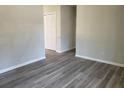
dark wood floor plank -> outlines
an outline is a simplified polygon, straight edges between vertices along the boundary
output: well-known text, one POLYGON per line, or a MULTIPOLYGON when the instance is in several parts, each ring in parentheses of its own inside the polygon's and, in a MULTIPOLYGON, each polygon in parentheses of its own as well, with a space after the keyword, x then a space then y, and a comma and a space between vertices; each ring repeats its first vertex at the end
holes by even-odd
POLYGON ((119 83, 119 86, 122 88, 124 88, 124 69, 123 67, 123 71, 122 71, 119 83))
POLYGON ((111 78, 115 72, 117 68, 115 66, 111 66, 109 70, 103 78, 102 80, 97 87, 101 87, 102 88, 106 87, 107 83, 111 80, 111 78))

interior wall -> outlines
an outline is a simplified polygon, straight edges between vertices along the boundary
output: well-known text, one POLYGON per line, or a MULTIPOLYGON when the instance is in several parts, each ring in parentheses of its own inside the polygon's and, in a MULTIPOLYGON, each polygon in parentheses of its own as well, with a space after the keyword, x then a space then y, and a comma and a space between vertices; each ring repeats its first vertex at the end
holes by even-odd
POLYGON ((83 57, 86 57, 95 59, 99 59, 105 61, 111 62, 119 64, 119 63, 124 64, 124 44, 123 40, 124 36, 124 25, 123 27, 124 21, 124 6, 85 6, 81 5, 83 6, 77 6, 77 24, 76 43, 76 55, 83 57))
POLYGON ((75 39, 76 41, 75 37, 76 35, 75 36, 76 32, 76 7, 75 6, 67 5, 62 5, 61 8, 61 51, 65 51, 70 50, 74 48, 75 48, 75 39))
POLYGON ((44 12, 57 12, 57 8, 60 6, 57 5, 44 5, 43 8, 44 12))
POLYGON ((42 15, 43 11, 42 10, 42 6, 0 6, 0 71, 15 66, 24 64, 27 62, 31 62, 34 60, 42 59, 45 57, 44 52, 44 41, 43 24, 43 20, 42 15))

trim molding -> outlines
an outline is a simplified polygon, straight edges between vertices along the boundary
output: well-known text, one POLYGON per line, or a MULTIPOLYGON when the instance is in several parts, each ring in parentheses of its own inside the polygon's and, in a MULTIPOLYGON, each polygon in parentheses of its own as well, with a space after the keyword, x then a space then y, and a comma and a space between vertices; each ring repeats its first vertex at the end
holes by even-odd
POLYGON ((92 58, 86 56, 76 55, 76 57, 77 57, 89 60, 94 61, 95 61, 103 63, 109 64, 121 67, 124 67, 124 64, 113 62, 103 60, 92 58))
POLYGON ((37 59, 26 62, 13 66, 10 67, 2 70, 0 70, 0 74, 13 70, 20 67, 25 66, 32 63, 37 62, 46 58, 47 57, 43 57, 38 59, 37 59))
POLYGON ((57 53, 62 53, 67 52, 76 48, 74 47, 69 49, 63 50, 56 50, 57 53))

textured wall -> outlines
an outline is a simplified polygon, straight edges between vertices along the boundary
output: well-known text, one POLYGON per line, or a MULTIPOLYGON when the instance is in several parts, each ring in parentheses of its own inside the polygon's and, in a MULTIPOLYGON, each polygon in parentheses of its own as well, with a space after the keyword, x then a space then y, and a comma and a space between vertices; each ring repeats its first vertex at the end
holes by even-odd
POLYGON ((124 36, 124 6, 78 6, 77 9, 77 27, 76 44, 76 55, 84 56, 88 57, 102 60, 107 61, 115 62, 124 64, 124 40, 123 42, 124 36))
POLYGON ((45 57, 44 52, 43 26, 42 10, 42 6, 0 6, 0 70, 2 70, 10 67, 13 66, 21 64, 25 62, 31 61, 37 59, 45 57))

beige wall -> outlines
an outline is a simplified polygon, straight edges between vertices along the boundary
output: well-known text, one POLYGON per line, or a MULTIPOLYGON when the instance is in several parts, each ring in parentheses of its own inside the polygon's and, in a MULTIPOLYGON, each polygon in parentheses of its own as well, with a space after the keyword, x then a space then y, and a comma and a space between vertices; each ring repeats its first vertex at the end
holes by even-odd
POLYGON ((119 63, 124 64, 124 40, 123 42, 124 34, 124 25, 123 27, 124 21, 124 6, 77 6, 77 23, 76 48, 76 55, 83 56, 96 59, 101 59, 99 60, 114 62, 118 64, 119 63))
POLYGON ((57 12, 57 7, 58 9, 59 5, 44 5, 43 8, 44 12, 57 12))
POLYGON ((61 51, 65 51, 75 48, 75 38, 76 34, 75 36, 76 30, 76 7, 67 5, 62 5, 61 8, 61 51))
POLYGON ((44 54, 44 44, 43 29, 43 25, 42 10, 42 6, 0 6, 0 71, 6 69, 10 68, 10 67, 22 64, 26 64, 24 63, 27 62, 38 59, 42 59, 45 55, 44 54))

